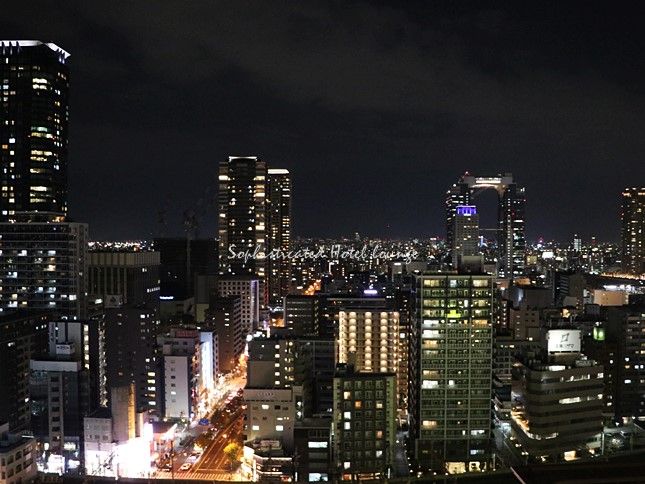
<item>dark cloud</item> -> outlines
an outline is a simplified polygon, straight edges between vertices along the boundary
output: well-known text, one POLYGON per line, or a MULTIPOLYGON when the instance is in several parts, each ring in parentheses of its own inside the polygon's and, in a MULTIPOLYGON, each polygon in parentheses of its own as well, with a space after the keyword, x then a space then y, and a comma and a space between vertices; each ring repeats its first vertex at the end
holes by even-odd
MULTIPOLYGON (((443 234, 443 199, 446 188, 465 170, 485 174, 512 172, 528 191, 527 224, 530 237, 570 238, 573 233, 617 240, 620 190, 628 185, 644 183, 644 110, 642 40, 634 11, 613 12, 573 1, 547 7, 514 4, 481 6, 464 2, 183 2, 163 1, 108 4, 93 2, 33 2, 9 7, 15 12, 0 20, 3 35, 54 40, 72 53, 71 210, 76 219, 89 221, 94 237, 141 237, 159 233, 158 211, 167 210, 167 232, 181 233, 181 213, 194 206, 213 183, 217 162, 230 154, 254 154, 293 171, 295 234, 307 235, 369 234, 394 236, 443 234)), ((202 235, 214 234, 214 207, 209 207, 202 219, 202 235)))

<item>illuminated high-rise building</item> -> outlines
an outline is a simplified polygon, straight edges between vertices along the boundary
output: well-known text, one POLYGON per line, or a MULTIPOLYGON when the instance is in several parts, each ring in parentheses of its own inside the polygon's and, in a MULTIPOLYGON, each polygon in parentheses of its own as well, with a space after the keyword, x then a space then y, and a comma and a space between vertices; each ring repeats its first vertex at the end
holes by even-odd
POLYGON ((525 195, 525 189, 516 184, 511 174, 500 175, 493 177, 476 177, 466 172, 448 191, 446 201, 447 237, 451 258, 456 248, 456 222, 459 207, 474 205, 473 201, 475 197, 481 190, 494 189, 498 192, 498 217, 497 238, 499 258, 498 268, 499 275, 510 278, 519 276, 523 273, 526 247, 524 209, 526 200, 525 195))
POLYGON ((479 218, 476 206, 458 206, 454 219, 452 251, 452 261, 453 267, 458 267, 460 258, 466 256, 477 256, 479 253, 479 218))
POLYGON ((453 473, 485 469, 490 458, 492 365, 493 359, 492 349, 493 331, 492 325, 493 279, 491 275, 465 275, 440 273, 417 276, 416 281, 414 322, 410 338, 409 412, 412 420, 410 426, 414 457, 421 470, 446 471, 453 473))
POLYGON ((65 222, 41 222, 28 219, 23 222, 0 222, 0 279, 3 283, 0 287, 0 312, 9 312, 20 309, 52 312, 57 316, 75 320, 84 318, 86 314, 86 291, 88 224, 65 222))
POLYGON ((66 64, 69 54, 55 44, 31 40, 19 41, 0 41, 0 121, 1 175, 0 220, 5 221, 22 212, 38 212, 59 221, 67 213, 67 175, 69 70, 66 64))
POLYGON ((396 442, 397 385, 395 373, 373 372, 359 372, 351 365, 339 364, 334 379, 334 407, 332 433, 333 454, 338 478, 343 481, 354 481, 384 479, 391 477, 395 462, 396 442))
POLYGON ((645 273, 645 188, 628 188, 623 191, 622 208, 622 268, 625 273, 634 274, 641 274, 645 273))
POLYGON ((267 164, 257 157, 230 157, 219 164, 219 273, 227 275, 253 275, 264 278, 266 274, 266 253, 267 245, 266 224, 267 164), (235 255, 247 252, 248 257, 235 255))
POLYGON ((230 157, 219 164, 219 274, 226 276, 252 276, 264 281, 264 290, 261 298, 264 303, 281 304, 281 298, 290 291, 290 262, 286 256, 291 246, 291 177, 287 169, 268 169, 265 162, 256 157, 230 157))
POLYGON ((266 217, 267 229, 267 247, 269 256, 267 260, 267 287, 269 303, 273 305, 281 305, 283 296, 287 295, 290 289, 290 260, 283 255, 289 252, 291 245, 291 177, 289 171, 285 169, 268 169, 267 198, 267 213, 266 217))
MULTIPOLYGON (((338 352, 337 359, 338 363, 352 364, 358 372, 372 372, 395 373, 397 377, 397 384, 407 385, 407 378, 404 382, 404 375, 398 373, 401 369, 399 363, 400 313, 387 306, 386 300, 382 298, 365 298, 365 304, 360 306, 360 300, 354 298, 354 304, 338 307, 338 352)), ((403 398, 406 392, 400 390, 398 394, 403 398)))
POLYGON ((31 40, 0 41, 0 149, 0 191, 0 278, 3 282, 0 292, 0 312, 20 309, 52 312, 59 316, 74 319, 83 318, 85 311, 86 278, 87 225, 64 222, 67 211, 67 169, 69 69, 67 65, 69 54, 55 44, 31 40))

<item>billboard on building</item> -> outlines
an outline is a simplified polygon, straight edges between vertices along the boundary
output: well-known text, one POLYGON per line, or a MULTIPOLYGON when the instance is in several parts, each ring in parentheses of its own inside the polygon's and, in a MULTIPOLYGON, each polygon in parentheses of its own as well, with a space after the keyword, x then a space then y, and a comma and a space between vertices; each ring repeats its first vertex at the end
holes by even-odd
POLYGON ((547 348, 548 352, 581 352, 581 342, 582 336, 580 330, 570 329, 557 329, 547 331, 547 348))

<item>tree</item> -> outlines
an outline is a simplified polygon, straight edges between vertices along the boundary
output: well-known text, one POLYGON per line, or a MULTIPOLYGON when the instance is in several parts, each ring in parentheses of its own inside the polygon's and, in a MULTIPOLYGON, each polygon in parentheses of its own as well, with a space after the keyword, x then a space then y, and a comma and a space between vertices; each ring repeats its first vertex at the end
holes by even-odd
POLYGON ((213 440, 212 435, 208 434, 202 434, 196 438, 194 445, 196 450, 203 450, 207 448, 213 440))
POLYGON ((231 469, 232 471, 235 466, 239 461, 239 459, 242 453, 242 448, 238 444, 234 443, 229 443, 224 449, 224 453, 230 461, 231 469))

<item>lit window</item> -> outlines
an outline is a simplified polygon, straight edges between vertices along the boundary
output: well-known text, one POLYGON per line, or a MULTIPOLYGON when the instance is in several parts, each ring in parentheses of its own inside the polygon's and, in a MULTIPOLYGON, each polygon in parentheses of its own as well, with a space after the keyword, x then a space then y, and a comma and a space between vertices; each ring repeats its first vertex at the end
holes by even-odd
POLYGON ((328 447, 328 443, 326 442, 321 442, 309 441, 308 444, 308 448, 326 448, 328 447))

